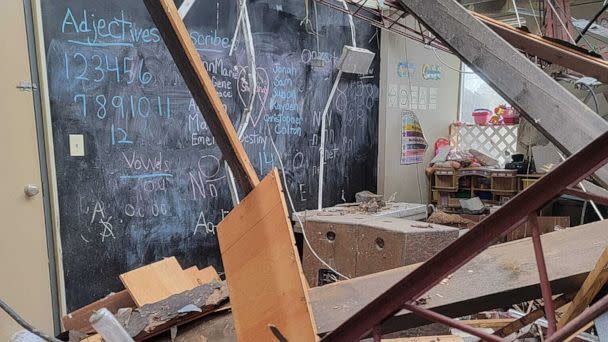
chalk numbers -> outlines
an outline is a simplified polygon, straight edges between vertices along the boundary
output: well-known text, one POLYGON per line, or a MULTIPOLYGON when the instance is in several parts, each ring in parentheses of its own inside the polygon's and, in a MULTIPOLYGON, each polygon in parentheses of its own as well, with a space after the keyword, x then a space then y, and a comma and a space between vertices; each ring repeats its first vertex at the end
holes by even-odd
POLYGON ((96 54, 86 55, 80 52, 76 52, 72 54, 65 52, 64 57, 65 75, 67 80, 72 80, 91 81, 99 83, 111 80, 128 84, 138 83, 142 85, 146 85, 153 81, 153 76, 150 72, 146 70, 144 60, 131 57, 125 57, 119 58, 115 56, 109 56, 106 54, 96 54))

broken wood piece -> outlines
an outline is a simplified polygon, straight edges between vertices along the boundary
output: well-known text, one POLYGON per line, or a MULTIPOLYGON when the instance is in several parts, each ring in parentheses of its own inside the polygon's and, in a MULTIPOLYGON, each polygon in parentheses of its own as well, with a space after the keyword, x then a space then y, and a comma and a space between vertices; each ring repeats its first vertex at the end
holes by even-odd
POLYGON ((217 231, 229 291, 237 338, 242 341, 272 341, 276 338, 268 327, 272 323, 288 341, 315 341, 316 337, 304 279, 301 266, 297 254, 277 169, 273 169, 251 193, 219 223, 217 231))
POLYGON ((173 0, 145 0, 144 2, 168 49, 183 78, 220 149, 223 157, 227 162, 231 169, 237 182, 245 194, 249 193, 260 181, 239 139, 232 123, 202 62, 201 58, 192 41, 185 25, 180 16, 173 0))
POLYGON ((562 327, 578 315, 588 306, 608 280, 608 271, 605 270, 608 265, 608 248, 606 248, 598 259, 594 267, 585 280, 582 286, 563 315, 558 322, 558 328, 562 327))
MULTIPOLYGON (((522 317, 494 332, 493 334, 501 337, 505 337, 509 335, 518 331, 528 325, 533 323, 537 320, 545 316, 544 305, 534 310, 522 317)), ((570 302, 574 298, 574 294, 569 294, 567 295, 562 295, 558 297, 553 300, 553 305, 556 310, 570 302)))
POLYGON ((101 335, 100 334, 97 334, 86 337, 85 339, 81 340, 81 342, 102 342, 104 341, 101 335))
POLYGON ((148 265, 139 268, 120 275, 120 279, 130 294, 137 306, 142 306, 146 304, 155 303, 163 300, 172 295, 177 294, 193 289, 199 285, 196 279, 189 277, 187 273, 183 271, 175 257, 170 257, 148 265))
POLYGON ((173 295, 157 303, 147 304, 135 309, 128 309, 119 311, 116 315, 117 320, 123 325, 129 334, 137 340, 141 340, 163 332, 175 325, 179 325, 197 319, 214 311, 227 301, 228 297, 228 291, 225 282, 214 282, 198 286, 191 290, 178 294, 173 295))
POLYGON ((121 308, 135 307, 136 305, 131 296, 127 290, 124 290, 117 293, 113 293, 99 300, 72 312, 62 317, 63 328, 67 331, 74 330, 89 334, 95 332, 89 321, 90 316, 96 311, 104 307, 114 314, 121 308))
POLYGON ((463 320, 459 320, 460 323, 474 327, 479 328, 499 329, 504 327, 510 324, 516 320, 512 318, 500 318, 498 319, 485 319, 463 320))

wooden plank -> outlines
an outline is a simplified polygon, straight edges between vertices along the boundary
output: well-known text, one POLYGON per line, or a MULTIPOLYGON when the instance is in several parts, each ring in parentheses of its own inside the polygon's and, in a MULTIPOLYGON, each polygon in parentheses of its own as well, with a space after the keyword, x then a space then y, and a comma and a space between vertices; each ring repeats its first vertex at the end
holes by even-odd
POLYGON ((80 341, 83 342, 102 342, 104 341, 101 335, 97 334, 90 336, 80 341))
POLYGON ((217 272, 213 266, 210 266, 205 268, 198 271, 197 278, 200 284, 203 284, 208 283, 214 281, 214 280, 219 282, 221 280, 217 272))
POLYGON ((172 295, 193 289, 199 285, 196 279, 191 277, 185 272, 182 269, 175 257, 170 257, 120 275, 120 279, 130 294, 137 306, 154 303, 165 299, 172 295))
POLYGON ((578 292, 565 312, 558 321, 558 329, 562 327, 567 323, 577 316, 588 306, 608 280, 608 271, 605 270, 608 265, 608 248, 606 248, 598 259, 594 267, 585 280, 581 288, 578 292))
POLYGON ((458 321, 463 324, 478 328, 500 329, 510 324, 515 321, 515 319, 509 318, 503 318, 499 319, 485 319, 463 320, 458 321))
MULTIPOLYGON (((452 317, 459 317, 539 298, 538 274, 531 240, 528 238, 490 247, 453 274, 450 278, 436 286, 425 295, 427 302, 424 307, 452 317)), ((608 243, 608 222, 602 221, 545 234, 541 236, 552 287, 554 294, 576 292, 608 243)), ((310 289, 309 294, 318 332, 322 334, 333 330, 383 292, 416 268, 419 264, 399 268, 310 289)), ((383 322, 382 329, 383 333, 398 331, 425 324, 425 322, 405 310, 383 322)))
MULTIPOLYGON (((399 0, 400 4, 417 18, 431 31, 448 45, 463 61, 483 78, 489 85, 523 113, 525 117, 566 155, 570 155, 585 146, 608 129, 608 123, 600 117, 568 91, 552 79, 496 33, 474 17, 456 1, 432 0, 399 0)), ((595 173, 595 177, 605 188, 608 184, 608 169, 605 165, 595 173)))
POLYGON ((96 311, 104 307, 114 314, 121 308, 135 307, 136 305, 131 296, 127 290, 124 290, 117 293, 110 294, 104 298, 92 303, 62 317, 63 326, 66 331, 73 330, 79 331, 85 333, 93 333, 94 331, 89 321, 90 316, 96 311))
MULTIPOLYGON (((493 334, 501 337, 505 337, 513 333, 518 331, 528 325, 545 316, 544 305, 534 310, 522 317, 494 332, 493 334)), ((570 302, 574 298, 574 294, 570 294, 568 295, 562 295, 558 297, 553 300, 553 305, 556 310, 570 302)))
POLYGON ((608 83, 608 62, 600 58, 591 56, 575 49, 557 43, 539 36, 535 34, 529 33, 494 19, 473 12, 469 12, 474 16, 480 20, 509 43, 515 47, 529 54, 550 62, 573 70, 587 76, 593 77, 604 83, 608 83))
POLYGON ((144 2, 165 43, 173 58, 198 107, 210 129, 225 159, 233 172, 235 179, 245 194, 249 193, 260 181, 239 139, 232 123, 219 97, 196 49, 182 20, 179 15, 173 0, 145 0, 144 2))
POLYGON ((267 341, 276 340, 268 325, 274 325, 288 341, 314 341, 316 336, 303 274, 297 253, 277 170, 273 169, 249 195, 219 223, 217 232, 229 290, 237 337, 242 341, 267 341))
POLYGON ((189 277, 196 282, 200 284, 198 277, 198 273, 199 271, 198 267, 194 266, 184 270, 184 273, 186 273, 188 277, 189 277))

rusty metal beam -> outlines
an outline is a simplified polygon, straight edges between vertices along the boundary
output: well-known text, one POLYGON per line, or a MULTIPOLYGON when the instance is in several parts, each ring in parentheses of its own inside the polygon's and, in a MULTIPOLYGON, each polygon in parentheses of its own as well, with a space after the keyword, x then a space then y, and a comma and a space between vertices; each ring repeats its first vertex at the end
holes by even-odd
POLYGON ((596 202, 596 203, 601 205, 608 206, 608 198, 604 196, 599 195, 589 192, 585 192, 581 190, 572 188, 567 188, 562 191, 562 194, 567 195, 568 195, 579 198, 584 200, 588 200, 596 202))
POLYGON ((412 312, 423 318, 424 318, 432 322, 437 322, 468 333, 478 337, 485 341, 501 342, 503 341, 500 337, 493 335, 488 334, 480 330, 459 322, 459 321, 453 319, 442 315, 427 309, 417 306, 413 304, 404 304, 403 308, 412 312))
POLYGON ((368 334, 373 328, 385 319, 400 310, 403 304, 418 298, 484 250, 494 241, 527 219, 528 215, 559 195, 563 189, 574 185, 596 170, 608 160, 608 149, 604 149, 608 141, 608 133, 604 133, 590 144, 569 158, 531 186, 513 198, 498 210, 479 223, 474 228, 402 279, 325 337, 323 341, 352 341, 357 340, 368 334))
POLYGON ((545 316, 548 322, 547 336, 551 336, 556 331, 557 325, 553 303, 551 286, 549 279, 540 236, 540 230, 536 213, 529 214, 529 219, 532 229, 532 238, 537 266, 539 274, 541 290, 545 308, 545 316))

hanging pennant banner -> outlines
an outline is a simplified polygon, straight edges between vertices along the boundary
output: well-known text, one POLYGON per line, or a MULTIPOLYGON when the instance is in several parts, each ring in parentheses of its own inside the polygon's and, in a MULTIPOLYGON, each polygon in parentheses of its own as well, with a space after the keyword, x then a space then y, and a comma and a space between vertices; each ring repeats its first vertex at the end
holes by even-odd
POLYGON ((424 156, 428 145, 423 133, 418 119, 416 115, 413 111, 405 110, 402 113, 401 155, 400 164, 403 165, 418 164, 423 162, 424 156))

